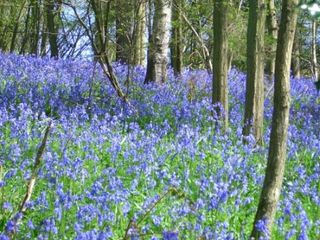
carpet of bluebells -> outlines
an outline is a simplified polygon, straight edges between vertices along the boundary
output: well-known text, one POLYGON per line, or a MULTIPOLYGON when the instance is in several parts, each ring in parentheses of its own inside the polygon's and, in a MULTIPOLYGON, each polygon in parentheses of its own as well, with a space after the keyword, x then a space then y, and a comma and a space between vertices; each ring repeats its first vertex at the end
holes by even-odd
MULTIPOLYGON (((263 180, 266 163, 272 113, 272 94, 265 100, 265 124, 264 147, 257 147, 249 136, 249 145, 242 145, 242 120, 245 91, 245 75, 234 69, 230 71, 230 127, 225 133, 215 128, 217 122, 211 102, 211 77, 203 70, 185 70, 181 77, 175 79, 170 69, 167 83, 160 86, 143 84, 145 69, 137 67, 130 71, 130 84, 126 84, 128 70, 126 66, 114 64, 115 72, 131 101, 130 107, 117 98, 114 91, 98 66, 91 62, 64 60, 55 60, 0 54, 0 239, 76 239, 248 239, 252 225, 263 180), (31 175, 36 153, 50 119, 53 123, 33 193, 24 216, 16 216, 26 191, 26 185, 31 175)), ((320 107, 319 96, 312 82, 307 79, 291 79, 292 101, 285 178, 273 232, 273 239, 320 239, 320 107)), ((263 221, 258 226, 264 231, 263 221)))

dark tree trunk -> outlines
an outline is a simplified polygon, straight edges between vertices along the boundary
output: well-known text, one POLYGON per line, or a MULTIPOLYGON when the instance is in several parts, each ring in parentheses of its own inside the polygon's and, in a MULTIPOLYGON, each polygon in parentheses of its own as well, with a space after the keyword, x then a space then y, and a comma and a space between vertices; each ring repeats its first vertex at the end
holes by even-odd
POLYGON ((265 13, 265 0, 249 0, 249 17, 247 35, 247 68, 246 91, 245 110, 243 134, 244 136, 248 136, 252 132, 258 144, 262 144, 263 126, 264 98, 264 47, 265 13))
POLYGON ((40 19, 41 21, 40 12, 39 2, 38 0, 34 0, 30 3, 32 4, 31 15, 31 31, 30 44, 30 53, 31 53, 37 56, 38 54, 38 50, 40 34, 40 19))
POLYGON ((228 65, 229 61, 227 32, 228 22, 228 10, 230 2, 226 0, 218 0, 214 2, 214 10, 213 14, 214 18, 213 31, 214 36, 213 65, 214 74, 213 75, 213 104, 222 103, 220 107, 216 107, 216 111, 219 117, 223 119, 223 126, 226 130, 228 126, 228 65), (222 106, 224 113, 221 108, 222 106))
POLYGON ((251 236, 254 239, 260 239, 260 237, 265 237, 270 238, 273 223, 281 191, 285 166, 287 142, 287 136, 289 121, 290 95, 290 70, 291 56, 295 32, 297 13, 297 8, 298 0, 283 0, 282 5, 281 21, 279 31, 276 55, 274 106, 272 121, 272 126, 266 173, 263 186, 251 236), (262 224, 267 229, 264 233, 259 226, 262 224))
POLYGON ((49 39, 50 49, 51 53, 51 57, 57 58, 59 57, 58 40, 58 29, 56 25, 55 18, 55 17, 59 12, 59 8, 58 10, 55 6, 55 1, 57 0, 47 0, 46 3, 47 23, 47 27, 49 39))
POLYGON ((182 35, 182 18, 181 14, 182 8, 182 1, 180 0, 173 0, 172 9, 172 28, 171 49, 171 60, 174 72, 176 76, 177 76, 181 75, 182 71, 183 63, 183 56, 182 35))
POLYGON ((131 26, 132 18, 133 15, 131 3, 133 1, 125 0, 117 0, 116 3, 116 57, 116 61, 124 62, 125 63, 129 63, 130 49, 131 26))

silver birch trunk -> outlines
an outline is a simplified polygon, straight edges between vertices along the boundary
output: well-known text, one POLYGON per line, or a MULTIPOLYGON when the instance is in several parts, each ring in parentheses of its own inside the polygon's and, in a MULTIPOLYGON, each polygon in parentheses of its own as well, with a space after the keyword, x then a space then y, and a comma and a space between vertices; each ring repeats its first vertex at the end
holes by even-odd
POLYGON ((317 65, 318 65, 317 62, 316 43, 317 29, 317 25, 315 20, 312 20, 312 70, 315 81, 317 81, 319 76, 317 65))
POLYGON ((154 82, 158 83, 162 83, 166 81, 167 73, 168 56, 169 46, 170 29, 171 13, 171 0, 155 0, 154 3, 153 29, 152 31, 151 40, 148 51, 148 56, 147 71, 145 81, 145 83, 154 82))

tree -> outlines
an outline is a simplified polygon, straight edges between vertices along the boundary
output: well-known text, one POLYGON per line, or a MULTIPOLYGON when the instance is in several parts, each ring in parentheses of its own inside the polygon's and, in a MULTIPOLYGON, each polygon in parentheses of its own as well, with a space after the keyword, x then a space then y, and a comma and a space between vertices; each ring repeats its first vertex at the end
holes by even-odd
POLYGON ((227 39, 228 16, 229 0, 218 0, 214 2, 214 9, 213 13, 214 19, 213 28, 214 40, 213 47, 213 68, 214 72, 213 77, 213 104, 221 104, 221 106, 217 106, 215 109, 217 113, 218 117, 223 118, 223 123, 225 130, 228 126, 228 63, 228 37, 227 39))
POLYGON ((120 61, 122 62, 129 63, 130 50, 131 40, 131 31, 130 31, 133 19, 132 20, 133 12, 133 1, 131 0, 130 1, 126 0, 117 0, 115 5, 116 9, 116 61, 120 61))
POLYGON ((49 39, 50 49, 51 53, 51 57, 55 57, 55 58, 59 57, 58 40, 58 28, 56 25, 56 18, 58 15, 60 11, 61 4, 56 0, 46 0, 46 5, 47 23, 47 27, 49 39))
POLYGON ((162 83, 166 81, 167 71, 167 64, 168 60, 167 58, 169 47, 170 24, 171 16, 171 1, 165 0, 154 0, 154 6, 153 27, 151 36, 150 43, 148 50, 148 55, 147 70, 144 83, 156 82, 157 83, 162 83))
POLYGON ((316 50, 317 43, 316 45, 317 41, 316 37, 317 35, 317 24, 315 19, 313 19, 312 22, 312 47, 311 45, 312 53, 312 72, 315 80, 316 82, 319 78, 318 68, 317 59, 317 48, 316 50))
POLYGON ((292 54, 292 65, 291 63, 292 69, 292 73, 294 78, 300 78, 301 74, 300 69, 300 35, 298 29, 298 25, 297 27, 294 40, 292 54))
POLYGON ((146 34, 146 20, 147 0, 135 0, 136 13, 135 16, 134 46, 133 59, 132 64, 135 65, 140 65, 145 66, 146 64, 146 58, 145 49, 147 41, 146 34))
POLYGON ((269 0, 267 4, 268 11, 267 12, 267 26, 269 39, 268 50, 268 56, 266 64, 266 72, 268 75, 270 80, 273 80, 274 76, 275 68, 275 56, 276 48, 277 36, 278 28, 277 21, 275 4, 274 0, 269 0))
POLYGON ((264 96, 264 47, 265 13, 265 0, 249 0, 249 17, 247 35, 247 68, 246 91, 245 109, 244 122, 243 135, 248 136, 252 131, 257 143, 262 143, 263 129, 264 96))
POLYGON ((280 196, 285 166, 287 142, 287 136, 289 121, 290 95, 290 68, 291 56, 295 32, 297 16, 297 8, 298 0, 283 0, 280 26, 277 45, 275 74, 274 107, 272 121, 272 126, 268 156, 268 160, 265 177, 259 203, 254 222, 254 226, 251 235, 252 238, 257 239, 264 236, 270 237, 273 222, 276 211, 278 201, 280 196), (264 225, 266 230, 262 231, 261 225, 264 225))
POLYGON ((181 0, 173 0, 172 9, 172 28, 171 49, 171 60, 175 75, 181 75, 182 71, 183 63, 183 52, 182 39, 183 35, 182 34, 182 5, 183 1, 181 0))

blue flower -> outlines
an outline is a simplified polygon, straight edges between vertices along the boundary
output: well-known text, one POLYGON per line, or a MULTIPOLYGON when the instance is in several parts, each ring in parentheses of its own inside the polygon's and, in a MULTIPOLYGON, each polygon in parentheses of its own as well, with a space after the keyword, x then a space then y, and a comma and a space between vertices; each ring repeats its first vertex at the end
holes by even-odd
POLYGON ((179 239, 178 235, 179 236, 178 232, 170 231, 164 231, 162 235, 163 236, 163 240, 177 240, 179 239))

